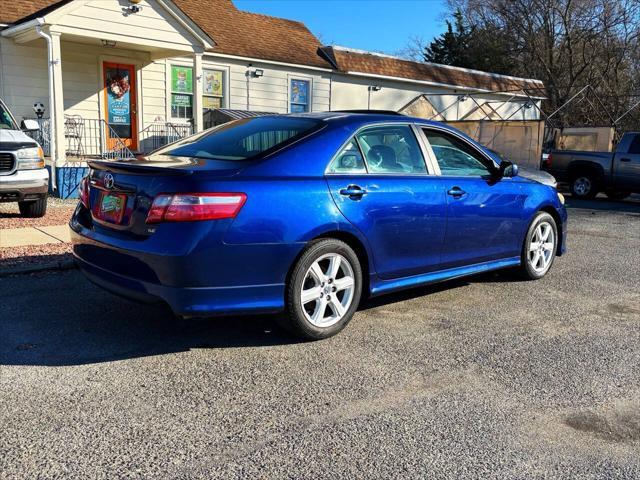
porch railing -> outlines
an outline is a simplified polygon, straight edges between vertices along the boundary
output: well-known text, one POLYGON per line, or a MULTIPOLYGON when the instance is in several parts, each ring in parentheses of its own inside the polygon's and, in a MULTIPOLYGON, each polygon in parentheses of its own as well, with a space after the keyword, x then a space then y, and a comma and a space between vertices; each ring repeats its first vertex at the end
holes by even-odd
MULTIPOLYGON (((104 119, 88 119, 78 116, 65 116, 65 149, 66 155, 70 161, 94 158, 104 159, 135 158, 134 154, 126 144, 108 124, 104 119)), ((139 151, 144 154, 193 134, 193 124, 182 124, 155 122, 144 128, 138 135, 139 151)), ((51 123, 49 118, 37 119, 41 130, 26 133, 39 143, 47 156, 51 156, 51 123)))
POLYGON ((66 152, 67 157, 75 157, 80 159, 89 158, 109 159, 134 158, 135 156, 124 141, 104 119, 88 119, 78 116, 65 116, 65 130, 66 152))
POLYGON ((138 135, 140 152, 148 153, 169 144, 188 136, 193 133, 193 124, 180 124, 159 122, 155 122, 144 128, 138 135))
MULTIPOLYGON (((89 158, 102 159, 134 158, 135 156, 126 144, 108 124, 104 119, 87 119, 80 116, 65 116, 64 128, 65 146, 65 153, 70 161, 78 160, 82 161, 89 158)), ((47 156, 51 156, 51 123, 49 118, 37 119, 40 126, 40 130, 26 133, 39 143, 47 156)))

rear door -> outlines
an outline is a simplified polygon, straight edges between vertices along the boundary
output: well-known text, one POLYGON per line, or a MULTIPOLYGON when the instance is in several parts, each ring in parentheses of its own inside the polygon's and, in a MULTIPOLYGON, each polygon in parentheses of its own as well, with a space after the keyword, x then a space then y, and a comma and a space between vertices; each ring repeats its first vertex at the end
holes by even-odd
POLYGON ((427 272, 438 269, 446 224, 446 200, 443 190, 430 176, 413 127, 408 124, 389 124, 368 127, 362 130, 346 144, 334 159, 329 168, 326 177, 334 199, 341 212, 367 239, 373 254, 376 271, 381 278, 395 278, 427 272))
POLYGON ((628 153, 622 153, 616 152, 614 158, 614 182, 615 188, 623 191, 640 192, 640 133, 636 134, 628 134, 628 138, 625 138, 626 142, 619 144, 620 150, 628 153))
POLYGON ((508 178, 497 180, 492 174, 494 163, 462 137, 441 129, 428 127, 423 130, 426 140, 428 153, 432 156, 439 170, 439 183, 447 198, 447 225, 441 259, 441 269, 465 266, 520 255, 523 233, 526 221, 523 217, 523 208, 526 197, 518 181, 508 178))

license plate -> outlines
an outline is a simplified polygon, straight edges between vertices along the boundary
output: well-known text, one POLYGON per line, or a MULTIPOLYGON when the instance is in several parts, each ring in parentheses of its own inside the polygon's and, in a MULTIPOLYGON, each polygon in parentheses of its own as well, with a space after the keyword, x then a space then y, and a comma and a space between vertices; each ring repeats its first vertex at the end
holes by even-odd
POLYGON ((116 224, 121 223, 125 210, 127 195, 104 192, 101 192, 100 199, 98 203, 98 208, 94 210, 94 216, 101 220, 116 224))

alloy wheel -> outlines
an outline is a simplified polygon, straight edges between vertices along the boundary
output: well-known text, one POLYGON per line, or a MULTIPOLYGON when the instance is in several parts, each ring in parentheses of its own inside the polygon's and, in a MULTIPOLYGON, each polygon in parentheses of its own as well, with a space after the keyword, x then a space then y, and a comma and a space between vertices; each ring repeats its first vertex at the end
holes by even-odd
POLYGON ((307 271, 301 289, 301 299, 302 309, 307 320, 316 327, 329 327, 340 321, 349 309, 354 298, 355 284, 355 279, 352 266, 346 258, 336 253, 330 253, 322 256, 313 262, 307 271))
POLYGON ((573 183, 573 189, 574 193, 580 196, 586 196, 591 191, 592 187, 592 183, 590 179, 586 177, 578 177, 573 183))
POLYGON ((534 233, 531 238, 528 251, 528 261, 532 269, 537 273, 544 273, 550 266, 556 246, 556 242, 554 230, 551 224, 547 222, 542 222, 536 226, 534 233))

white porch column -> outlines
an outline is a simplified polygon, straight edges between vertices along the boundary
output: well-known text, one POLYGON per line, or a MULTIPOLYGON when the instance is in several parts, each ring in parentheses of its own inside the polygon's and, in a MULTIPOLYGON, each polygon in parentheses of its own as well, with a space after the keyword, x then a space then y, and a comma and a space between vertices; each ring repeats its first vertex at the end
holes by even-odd
POLYGON ((56 149, 54 159, 56 165, 64 164, 66 160, 66 143, 65 136, 64 113, 63 83, 62 78, 61 46, 60 42, 61 34, 56 32, 49 32, 52 38, 53 64, 52 68, 54 81, 54 105, 53 105, 55 121, 56 149))
POLYGON ((196 52, 194 55, 194 95, 193 110, 195 132, 200 132, 204 129, 203 106, 203 67, 202 62, 203 56, 202 52, 196 52))

